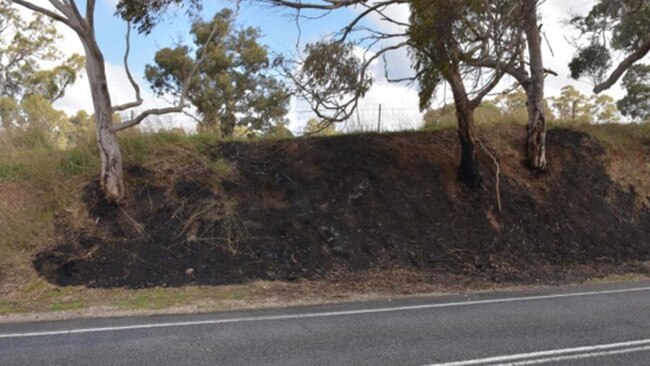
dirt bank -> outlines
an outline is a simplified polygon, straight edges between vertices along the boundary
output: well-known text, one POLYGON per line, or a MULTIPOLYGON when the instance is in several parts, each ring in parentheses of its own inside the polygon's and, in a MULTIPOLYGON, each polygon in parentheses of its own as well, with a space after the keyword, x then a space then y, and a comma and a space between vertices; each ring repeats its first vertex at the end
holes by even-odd
POLYGON ((202 161, 180 159, 176 164, 131 165, 128 170, 129 197, 126 206, 116 207, 104 203, 95 181, 86 187, 83 207, 63 211, 56 217, 56 243, 36 256, 33 263, 39 273, 54 284, 96 287, 127 287, 178 286, 188 284, 232 284, 258 279, 275 280, 354 278, 356 272, 402 269, 424 273, 443 273, 473 276, 482 280, 528 282, 574 280, 583 274, 636 270, 637 263, 650 259, 650 213, 630 187, 623 187, 608 176, 602 146, 585 134, 568 130, 553 130, 548 135, 551 172, 542 176, 532 176, 523 167, 520 154, 524 131, 519 127, 503 128, 498 138, 493 132, 486 141, 500 157, 500 192, 502 211, 498 212, 493 161, 485 154, 481 154, 485 186, 475 192, 456 183, 457 140, 454 131, 352 135, 279 141, 235 142, 205 147, 202 161), (222 159, 231 167, 225 174, 222 159))

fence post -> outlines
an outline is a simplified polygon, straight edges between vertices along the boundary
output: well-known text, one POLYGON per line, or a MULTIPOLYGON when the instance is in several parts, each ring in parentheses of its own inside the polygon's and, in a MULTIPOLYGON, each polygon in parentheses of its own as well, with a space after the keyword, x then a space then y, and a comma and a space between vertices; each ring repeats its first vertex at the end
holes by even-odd
POLYGON ((382 104, 379 104, 378 117, 378 132, 381 132, 381 126, 382 108, 382 104))

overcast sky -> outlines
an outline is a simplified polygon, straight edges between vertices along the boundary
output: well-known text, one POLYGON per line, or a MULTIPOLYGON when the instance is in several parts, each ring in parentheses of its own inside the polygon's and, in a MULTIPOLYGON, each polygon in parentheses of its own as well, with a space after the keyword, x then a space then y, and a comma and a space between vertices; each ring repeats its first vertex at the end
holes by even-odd
MULTIPOLYGON (((295 53, 297 48, 302 49, 306 43, 313 42, 341 28, 358 10, 342 10, 320 19, 300 21, 300 30, 288 11, 244 4, 237 21, 240 25, 259 27, 264 35, 262 41, 275 53, 295 53)), ((557 78, 552 76, 547 79, 546 92, 549 96, 557 95, 562 87, 569 84, 589 95, 593 86, 589 82, 572 80, 568 77, 569 71, 567 66, 574 50, 566 40, 574 35, 565 24, 572 14, 582 14, 590 8, 593 0, 548 0, 542 5, 543 29, 549 44, 544 49, 545 65, 559 74, 557 78)), ((388 84, 383 75, 383 62, 378 62, 373 68, 374 86, 359 106, 360 117, 367 122, 376 120, 378 105, 382 103, 384 123, 405 128, 418 128, 421 118, 415 86, 388 84)), ((109 87, 115 103, 130 101, 134 96, 126 77, 122 62, 124 47, 125 23, 114 16, 116 0, 98 0, 96 24, 100 45, 105 55, 109 87)), ((145 65, 152 62, 156 50, 162 47, 169 46, 179 39, 189 40, 189 19, 181 12, 170 12, 163 23, 147 36, 135 35, 132 41, 131 69, 140 81, 148 105, 163 105, 165 101, 155 98, 142 78, 145 65)), ((86 77, 82 79, 68 90, 65 97, 56 103, 57 107, 71 114, 80 109, 92 110, 91 98, 86 77)), ((404 76, 410 73, 410 61, 406 52, 397 52, 388 59, 388 69, 392 76, 404 76)), ((292 131, 299 132, 304 121, 311 116, 304 104, 294 102, 289 116, 292 131)), ((83 48, 74 34, 60 25, 64 37, 60 45, 65 54, 83 53, 83 48)), ((206 6, 202 14, 206 19, 232 2, 218 1, 205 1, 206 6)), ((408 19, 408 6, 396 6, 389 11, 392 16, 404 20, 408 19)), ((450 94, 440 90, 433 105, 442 105, 445 95, 449 100, 450 94)), ((376 19, 370 19, 371 25, 378 28, 394 27, 376 19)), ((623 94, 617 86, 607 92, 618 99, 623 94)), ((166 123, 187 120, 178 116, 165 118, 166 123)), ((47 0, 33 0, 44 5, 47 0)), ((503 84, 509 84, 513 80, 505 80, 503 84)))

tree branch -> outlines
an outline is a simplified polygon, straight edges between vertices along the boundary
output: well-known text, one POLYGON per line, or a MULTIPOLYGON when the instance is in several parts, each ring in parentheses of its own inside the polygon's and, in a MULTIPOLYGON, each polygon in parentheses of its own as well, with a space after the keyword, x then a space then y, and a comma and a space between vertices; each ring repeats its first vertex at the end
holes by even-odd
POLYGON ((63 0, 65 1, 67 6, 71 9, 73 13, 75 18, 82 22, 84 19, 79 10, 76 4, 75 0, 63 0))
POLYGON ((131 73, 129 68, 128 59, 130 51, 130 41, 131 23, 127 21, 127 30, 125 39, 126 43, 126 48, 124 58, 124 67, 129 81, 134 89, 135 93, 136 100, 132 102, 112 107, 112 112, 118 112, 137 107, 143 104, 143 100, 141 96, 141 91, 139 86, 133 77, 131 73))
POLYGON ((510 64, 492 59, 485 59, 483 60, 466 60, 467 64, 472 66, 489 68, 506 73, 513 77, 519 84, 525 87, 526 84, 530 82, 530 77, 525 70, 518 69, 514 67, 510 64))
POLYGON ((646 56, 650 51, 650 37, 648 37, 639 47, 636 51, 626 57, 611 74, 608 79, 601 83, 595 86, 593 90, 595 94, 598 94, 605 90, 606 90, 613 86, 630 67, 636 62, 640 60, 646 56))
POLYGON ((59 0, 49 0, 50 4, 53 6, 67 18, 74 25, 73 21, 77 20, 77 24, 79 20, 75 15, 71 5, 68 3, 64 4, 59 0))
POLYGON ((96 0, 87 0, 86 5, 86 20, 91 30, 94 32, 94 12, 96 0))
POLYGON ((69 27, 73 28, 71 21, 63 15, 59 14, 55 12, 41 7, 33 4, 28 1, 22 0, 9 0, 12 2, 33 11, 44 15, 56 21, 63 23, 69 27))
POLYGON ((326 4, 320 3, 303 3, 302 0, 297 0, 293 1, 287 0, 262 0, 273 5, 285 7, 295 9, 305 9, 328 10, 332 10, 340 8, 347 7, 360 4, 365 4, 370 0, 322 0, 326 4))
MULTIPOLYGON (((312 110, 320 119, 327 120, 329 123, 342 122, 350 118, 350 117, 357 107, 360 99, 365 91, 357 90, 349 94, 342 96, 328 96, 322 97, 312 90, 288 70, 284 71, 298 88, 298 93, 309 103, 312 110), (349 95, 349 99, 340 100, 349 95), (330 113, 332 114, 323 113, 323 110, 330 113)), ((386 46, 364 61, 360 70, 359 80, 364 80, 370 66, 373 62, 387 53, 401 48, 407 46, 408 42, 404 41, 390 46, 386 46)))

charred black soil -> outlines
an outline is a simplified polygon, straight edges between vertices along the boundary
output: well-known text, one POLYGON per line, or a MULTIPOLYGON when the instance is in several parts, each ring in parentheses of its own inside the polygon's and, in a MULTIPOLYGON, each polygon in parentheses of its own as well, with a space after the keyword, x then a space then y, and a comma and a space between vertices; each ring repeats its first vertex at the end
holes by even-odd
POLYGON ((57 243, 35 257, 34 266, 48 281, 60 285, 85 285, 91 287, 136 287, 239 283, 252 280, 349 279, 362 272, 401 269, 429 274, 440 273, 469 276, 491 281, 536 282, 562 282, 590 275, 638 269, 637 264, 650 259, 650 214, 628 187, 621 187, 609 177, 604 164, 604 149, 586 134, 568 130, 550 131, 548 138, 551 169, 546 175, 534 176, 524 168, 519 152, 525 140, 521 126, 503 129, 498 148, 494 136, 489 140, 501 159, 500 191, 502 211, 497 208, 493 160, 483 153, 481 159, 485 185, 476 191, 465 188, 456 181, 457 143, 455 132, 370 134, 279 141, 235 142, 206 147, 201 160, 147 167, 132 165, 128 170, 130 192, 126 204, 118 208, 103 201, 95 181, 86 186, 83 208, 61 212, 56 218, 57 243), (224 158, 233 169, 225 178, 211 167, 224 158))

